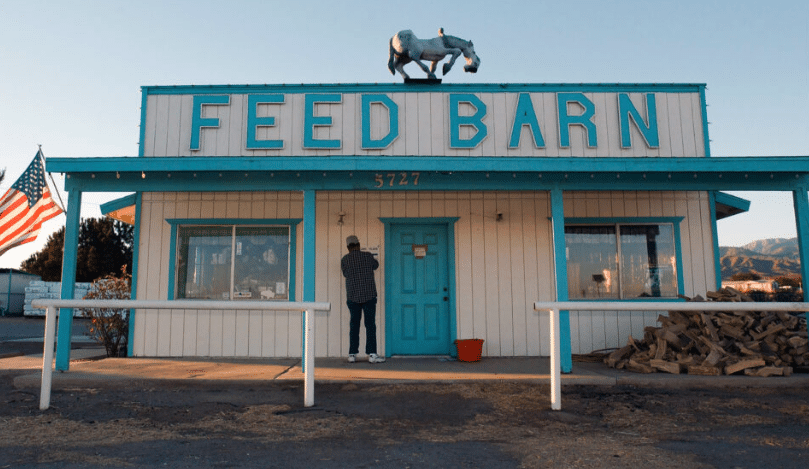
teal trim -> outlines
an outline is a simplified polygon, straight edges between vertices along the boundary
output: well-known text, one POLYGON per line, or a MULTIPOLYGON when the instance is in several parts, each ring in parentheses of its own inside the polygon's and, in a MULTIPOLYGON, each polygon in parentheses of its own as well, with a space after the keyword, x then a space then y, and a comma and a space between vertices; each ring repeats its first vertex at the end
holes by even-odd
POLYGON ((395 139, 399 136, 399 110, 398 106, 392 99, 385 95, 377 94, 364 94, 361 96, 362 132, 362 149, 384 149, 391 145, 395 139), (389 130, 386 136, 377 140, 372 139, 371 134, 371 106, 374 102, 382 105, 388 110, 389 120, 389 130))
POLYGON ((649 92, 646 96, 647 122, 644 120, 637 109, 632 102, 628 94, 622 93, 618 95, 619 101, 621 144, 622 148, 628 148, 632 147, 631 134, 629 120, 631 119, 644 138, 648 148, 659 148, 659 134, 656 107, 655 94, 649 92))
POLYGON ((557 93, 557 100, 559 126, 560 146, 564 148, 570 148, 570 136, 569 127, 572 125, 581 125, 587 133, 588 147, 593 148, 598 147, 597 138, 597 129, 592 119, 595 114, 595 105, 581 92, 573 93, 557 93), (584 109, 581 115, 568 115, 568 105, 571 103, 577 103, 584 109))
MULTIPOLYGON (((303 266, 303 301, 315 301, 316 293, 315 289, 316 283, 316 197, 316 191, 308 190, 303 193, 304 197, 303 244, 304 253, 303 266)), ((304 311, 301 316, 301 341, 302 371, 305 372, 306 354, 305 341, 306 327, 305 329, 306 316, 310 312, 304 311)))
MULTIPOLYGON (((217 128, 221 125, 219 118, 202 118, 202 107, 205 105, 228 105, 230 102, 230 95, 218 95, 214 96, 204 95, 195 95, 193 98, 191 126, 190 150, 200 150, 201 129, 204 127, 213 128, 217 128)), ((146 123, 143 121, 142 126, 146 123)))
POLYGON ((136 204, 138 199, 138 194, 134 193, 108 202, 100 205, 100 211, 103 215, 107 215, 110 213, 123 208, 129 207, 136 204))
POLYGON ((240 219, 227 218, 223 219, 165 219, 171 228, 171 233, 169 263, 169 274, 167 293, 168 299, 175 299, 175 286, 177 281, 176 260, 177 227, 185 225, 216 226, 234 225, 238 226, 253 225, 271 225, 288 226, 290 231, 289 270, 288 301, 294 302, 296 295, 296 279, 297 233, 297 226, 303 219, 240 219))
POLYGON ((643 224, 662 223, 670 223, 676 225, 682 222, 686 217, 570 217, 565 220, 567 225, 572 225, 577 224, 581 225, 588 224, 616 224, 639 223, 643 224))
MULTIPOLYGON (((745 212, 749 211, 750 205, 750 201, 746 199, 722 192, 715 192, 714 196, 716 204, 726 206, 730 208, 735 212, 745 212)), ((720 219, 723 217, 719 217, 716 219, 720 219)))
MULTIPOLYGON (((445 224, 447 228, 447 248, 449 312, 450 343, 457 339, 457 302, 456 295, 457 281, 455 253, 455 224, 460 218, 454 217, 398 218, 382 217, 378 219, 384 224, 385 256, 393 255, 390 249, 392 245, 390 224, 445 224)), ((392 277, 386 274, 385 287, 386 291, 393 291, 393 287, 390 283, 392 277)), ((392 331, 386 328, 385 335, 387 344, 393 340, 392 331)), ((386 295, 385 311, 390 311, 390 298, 386 295)))
MULTIPOLYGON (((142 208, 142 193, 136 193, 135 216, 133 231, 133 259, 131 285, 131 299, 137 299, 137 283, 139 264, 139 249, 140 227, 142 208)), ((129 331, 127 345, 127 357, 133 356, 134 350, 135 317, 136 313, 136 309, 131 309, 129 313, 129 331)))
POLYGON ((248 84, 160 86, 143 86, 141 89, 150 95, 211 94, 225 94, 278 93, 292 94, 313 93, 429 93, 441 92, 484 93, 544 92, 548 93, 569 92, 589 93, 608 92, 619 92, 636 93, 643 92, 698 93, 705 84, 681 83, 640 83, 636 84, 620 83, 589 83, 581 84, 559 83, 450 83, 427 86, 396 83, 360 83, 356 84, 248 84))
POLYGON ((332 116, 315 116, 315 105, 321 103, 342 103, 342 94, 305 94, 304 119, 304 135, 303 148, 310 149, 339 149, 342 141, 334 139, 314 139, 314 128, 323 126, 327 127, 332 125, 332 116))
MULTIPOLYGON (((81 216, 81 208, 82 192, 77 190, 68 191, 68 202, 66 214, 61 283, 61 299, 74 299, 74 295, 76 279, 77 255, 79 240, 79 235, 81 216)), ((58 327, 55 369, 59 371, 68 371, 69 367, 72 334, 73 308, 60 308, 58 327)))
POLYGON ((715 284, 714 288, 718 290, 722 287, 721 268, 721 258, 718 238, 717 215, 716 205, 718 192, 714 191, 708 191, 711 229, 714 264, 715 284))
POLYGON ((674 230, 675 250, 677 277, 677 286, 679 295, 684 295, 684 275, 682 259, 680 224, 686 217, 580 217, 578 218, 569 218, 564 221, 566 225, 618 224, 671 224, 674 230))
POLYGON ((472 149, 476 147, 484 140, 488 133, 487 126, 483 123, 483 119, 486 115, 487 111, 487 107, 485 103, 473 94, 463 93, 454 93, 449 95, 450 148, 472 149), (463 116, 459 115, 459 105, 463 102, 471 104, 476 110, 474 114, 470 116, 463 116), (468 139, 460 139, 460 130, 461 126, 470 126, 475 128, 476 132, 474 136, 468 139))
POLYGON ((705 157, 711 157, 709 131, 709 122, 707 116, 707 104, 705 90, 706 92, 706 87, 703 83, 703 85, 699 85, 699 91, 701 104, 702 116, 702 121, 704 144, 705 157))
POLYGON ((256 135, 257 131, 257 127, 271 127, 275 126, 275 117, 270 116, 266 117, 257 117, 257 110, 258 104, 283 104, 285 99, 284 94, 250 94, 248 98, 247 123, 246 149, 282 149, 284 145, 282 140, 257 140, 256 135))
POLYGON ((303 239, 303 301, 314 302, 316 297, 315 284, 316 286, 316 269, 317 265, 316 256, 316 235, 317 231, 316 216, 316 192, 312 190, 307 190, 303 192, 304 200, 303 239))
POLYGON ((176 269, 177 241, 178 228, 180 224, 167 220, 170 226, 170 248, 168 264, 169 268, 169 282, 167 290, 167 299, 170 300, 177 299, 175 291, 176 285, 179 281, 178 276, 179 274, 176 269))
POLYGON ((515 114, 515 118, 511 133, 508 148, 517 148, 519 147, 523 126, 528 126, 530 132, 534 143, 534 148, 545 148, 545 142, 541 132, 530 94, 526 93, 520 93, 515 114))
MULTIPOLYGON (((809 197, 807 193, 809 190, 809 183, 805 182, 802 186, 793 191, 794 210, 796 222, 800 264, 801 268, 803 294, 805 299, 809 288, 809 197)), ((809 332, 809 324, 807 324, 807 329, 809 332)))
POLYGON ((139 157, 143 157, 145 153, 146 120, 148 99, 149 94, 147 89, 142 88, 141 105, 140 112, 141 114, 139 130, 138 155, 139 157))
MULTIPOLYGON (((568 301, 569 297, 568 290, 568 281, 566 247, 564 227, 566 222, 564 212, 563 191, 556 186, 550 190, 553 251, 554 255, 554 266, 556 289, 556 302, 568 301)), ((570 326, 569 310, 560 311, 560 365, 562 373, 570 373, 572 369, 572 338, 570 326)))
POLYGON ((622 173, 639 177, 646 173, 650 190, 656 183, 653 178, 662 176, 667 181, 669 172, 674 177, 693 180, 696 172, 698 183, 723 183, 722 179, 736 177, 736 182, 742 182, 749 178, 764 176, 766 180, 786 178, 795 183, 795 174, 809 175, 809 157, 765 157, 675 158, 600 157, 590 158, 568 157, 423 157, 416 156, 398 157, 375 156, 371 157, 351 156, 309 157, 211 157, 143 157, 46 158, 47 172, 96 174, 99 179, 112 176, 120 172, 122 182, 126 173, 141 179, 141 171, 146 173, 146 181, 151 177, 165 178, 166 172, 171 172, 173 177, 183 173, 211 171, 222 172, 238 172, 273 171, 443 171, 463 172, 531 172, 535 181, 537 173, 548 175, 565 171, 569 176, 584 175, 590 181, 590 174, 611 176, 613 182, 619 183, 614 173, 622 173), (151 176, 151 172, 163 173, 151 176))

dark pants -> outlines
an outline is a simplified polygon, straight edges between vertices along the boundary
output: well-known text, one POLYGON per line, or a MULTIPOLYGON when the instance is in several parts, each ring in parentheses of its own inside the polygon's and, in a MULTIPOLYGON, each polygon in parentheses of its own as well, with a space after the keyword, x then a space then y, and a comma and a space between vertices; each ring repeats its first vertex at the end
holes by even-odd
POLYGON ((366 332, 366 345, 365 349, 367 354, 377 353, 376 332, 375 314, 376 310, 377 299, 374 298, 364 303, 359 303, 348 301, 347 302, 350 313, 349 354, 357 354, 359 349, 359 331, 361 318, 364 310, 364 321, 366 332))

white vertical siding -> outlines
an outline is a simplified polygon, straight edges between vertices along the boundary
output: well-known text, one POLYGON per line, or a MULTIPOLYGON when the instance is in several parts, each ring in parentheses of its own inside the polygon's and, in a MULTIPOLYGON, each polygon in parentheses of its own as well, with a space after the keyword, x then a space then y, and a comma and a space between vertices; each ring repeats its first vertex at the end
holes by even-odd
MULTIPOLYGON (((338 357, 347 354, 349 313, 345 303, 344 284, 339 261, 345 253, 345 237, 355 233, 365 247, 378 247, 381 267, 377 273, 379 296, 377 320, 380 353, 385 351, 385 264, 384 227, 380 217, 458 217, 454 225, 456 292, 456 334, 458 338, 482 338, 486 356, 548 356, 548 314, 533 311, 533 302, 555 299, 549 195, 546 191, 486 192, 414 192, 320 191, 316 197, 316 301, 331 301, 332 312, 317 315, 316 355, 338 357), (337 224, 339 212, 345 213, 343 225, 337 224), (498 212, 504 213, 501 221, 495 220, 498 212)), ((300 314, 293 312, 273 313, 222 311, 156 311, 140 310, 136 313, 133 349, 136 356, 204 356, 277 357, 300 356, 301 342, 300 314)), ((138 292, 139 299, 165 299, 174 274, 169 271, 170 227, 166 218, 259 218, 303 218, 303 200, 300 192, 236 192, 232 193, 145 193, 142 200, 138 292)), ((713 259, 708 194, 703 192, 565 192, 565 217, 685 217, 680 226, 685 295, 692 296, 713 289, 713 259)), ((578 353, 623 345, 630 334, 638 337, 646 326, 654 325, 658 312, 571 312, 572 351, 578 353)), ((296 277, 296 298, 301 298, 303 259, 302 230, 297 230, 296 277)))

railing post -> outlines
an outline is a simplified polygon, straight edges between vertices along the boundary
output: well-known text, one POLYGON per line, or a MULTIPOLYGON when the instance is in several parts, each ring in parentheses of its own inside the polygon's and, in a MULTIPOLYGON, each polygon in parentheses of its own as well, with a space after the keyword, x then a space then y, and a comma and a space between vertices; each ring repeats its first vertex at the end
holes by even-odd
POLYGON ((305 355, 303 360, 304 364, 304 407, 310 407, 314 406, 314 326, 315 320, 313 310, 304 310, 305 320, 305 341, 304 345, 305 351, 305 355))
POLYGON ((550 353, 551 403, 552 410, 561 410, 561 362, 560 331, 560 311, 558 308, 550 309, 550 330, 551 334, 550 353))
POLYGON ((57 308, 54 306, 49 306, 46 310, 45 335, 43 349, 43 361, 40 400, 40 410, 46 410, 49 408, 52 383, 53 362, 55 331, 55 326, 57 315, 57 308))

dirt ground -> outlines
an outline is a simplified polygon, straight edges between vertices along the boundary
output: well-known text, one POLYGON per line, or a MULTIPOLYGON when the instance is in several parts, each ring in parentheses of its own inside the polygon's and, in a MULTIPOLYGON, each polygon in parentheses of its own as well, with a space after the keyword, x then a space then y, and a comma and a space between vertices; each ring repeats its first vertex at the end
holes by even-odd
POLYGON ((271 383, 247 387, 230 384, 189 384, 138 382, 126 388, 54 389, 50 410, 38 411, 38 390, 17 390, 12 383, 15 372, 0 372, 0 468, 57 467, 291 467, 438 468, 585 467, 758 468, 763 467, 804 468, 809 457, 809 390, 790 388, 668 390, 624 387, 567 386, 563 389, 563 411, 550 411, 548 386, 527 383, 389 384, 317 384, 317 407, 302 408, 302 384, 271 383))

